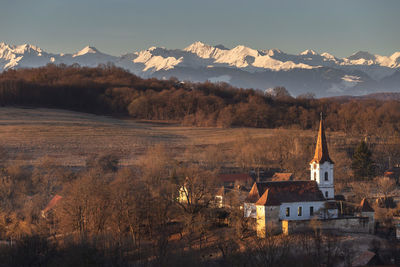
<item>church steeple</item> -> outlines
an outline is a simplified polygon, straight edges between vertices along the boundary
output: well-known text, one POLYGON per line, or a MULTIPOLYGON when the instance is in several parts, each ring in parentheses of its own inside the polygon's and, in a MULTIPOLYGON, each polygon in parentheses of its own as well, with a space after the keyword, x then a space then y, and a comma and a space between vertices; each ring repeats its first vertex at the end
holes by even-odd
POLYGON ((310 164, 315 163, 319 164, 323 164, 324 162, 328 162, 332 164, 334 164, 334 162, 330 159, 328 149, 326 138, 325 134, 324 125, 322 114, 322 112, 321 111, 320 118, 320 122, 318 135, 316 147, 314 157, 311 161, 310 164))
POLYGON ((331 159, 329 155, 326 137, 325 134, 323 117, 321 112, 321 117, 317 141, 314 158, 310 161, 310 169, 311 179, 317 182, 319 188, 324 195, 326 199, 334 199, 334 182, 333 171, 334 163, 331 159))

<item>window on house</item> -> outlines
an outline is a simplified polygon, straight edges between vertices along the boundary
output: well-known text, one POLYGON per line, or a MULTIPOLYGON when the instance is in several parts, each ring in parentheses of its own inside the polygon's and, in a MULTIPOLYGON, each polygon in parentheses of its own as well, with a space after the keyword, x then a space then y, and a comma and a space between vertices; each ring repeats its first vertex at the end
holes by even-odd
POLYGON ((313 216, 314 214, 314 208, 312 205, 310 208, 310 216, 313 216))
POLYGON ((298 216, 302 216, 302 207, 298 207, 298 216))
POLYGON ((325 172, 325 181, 328 181, 328 172, 325 172))
POLYGON ((328 198, 328 191, 325 192, 325 197, 328 198))
POLYGON ((289 217, 290 215, 290 209, 288 206, 286 209, 286 217, 289 217))

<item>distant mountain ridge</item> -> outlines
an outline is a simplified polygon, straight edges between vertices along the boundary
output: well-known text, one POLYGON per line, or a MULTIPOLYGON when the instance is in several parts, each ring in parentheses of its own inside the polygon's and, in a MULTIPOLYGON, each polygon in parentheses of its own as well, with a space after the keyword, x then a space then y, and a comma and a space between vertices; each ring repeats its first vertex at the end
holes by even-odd
POLYGON ((378 92, 400 92, 400 52, 396 52, 389 56, 374 55, 364 51, 360 51, 346 58, 339 58, 326 52, 321 54, 311 49, 306 50, 297 55, 286 53, 278 49, 257 50, 241 45, 229 49, 221 45, 213 46, 200 42, 196 42, 183 49, 168 49, 161 47, 154 47, 120 56, 112 56, 101 52, 94 47, 88 46, 73 54, 59 54, 49 53, 34 45, 26 44, 17 46, 0 43, 0 70, 43 66, 49 63, 70 65, 75 64, 92 67, 102 64, 112 63, 142 77, 169 78, 173 76, 181 80, 199 81, 226 82, 239 87, 259 89, 263 90, 277 86, 285 86, 294 96, 309 92, 319 97, 345 95, 359 95, 378 92))

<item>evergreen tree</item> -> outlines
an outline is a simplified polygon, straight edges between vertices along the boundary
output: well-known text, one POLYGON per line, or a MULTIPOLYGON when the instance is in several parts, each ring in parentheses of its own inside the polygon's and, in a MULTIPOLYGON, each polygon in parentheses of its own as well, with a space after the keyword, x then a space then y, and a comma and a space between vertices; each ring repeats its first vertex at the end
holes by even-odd
POLYGON ((351 167, 353 171, 354 177, 357 179, 363 179, 367 178, 369 179, 373 177, 375 173, 374 168, 374 163, 371 158, 372 154, 373 153, 369 150, 368 146, 365 141, 362 141, 356 148, 354 152, 351 167))

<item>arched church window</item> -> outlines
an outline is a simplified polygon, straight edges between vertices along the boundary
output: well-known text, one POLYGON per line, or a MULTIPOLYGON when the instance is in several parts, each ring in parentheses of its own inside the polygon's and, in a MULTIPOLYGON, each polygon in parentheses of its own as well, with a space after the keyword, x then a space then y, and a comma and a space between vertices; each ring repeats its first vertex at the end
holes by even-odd
POLYGON ((328 198, 328 191, 325 192, 325 197, 328 198))
POLYGON ((328 181, 328 172, 325 172, 324 177, 325 175, 325 181, 328 181))
POLYGON ((316 172, 314 172, 314 180, 316 180, 316 172))

